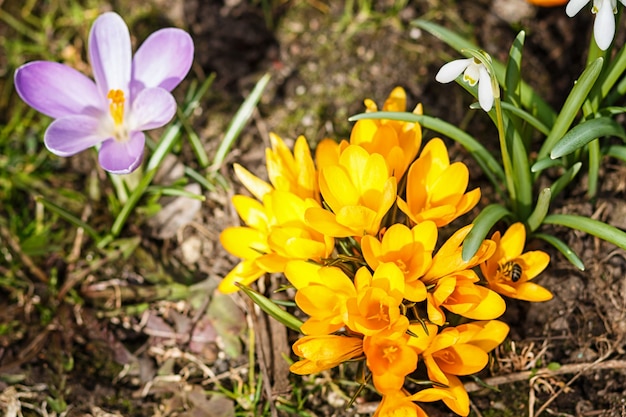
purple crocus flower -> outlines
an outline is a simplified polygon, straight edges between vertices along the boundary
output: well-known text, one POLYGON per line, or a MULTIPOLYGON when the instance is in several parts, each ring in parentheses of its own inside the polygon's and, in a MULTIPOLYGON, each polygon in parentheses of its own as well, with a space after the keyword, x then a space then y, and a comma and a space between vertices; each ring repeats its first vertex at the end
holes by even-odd
POLYGON ((193 43, 189 34, 182 30, 174 28, 161 29, 149 36, 132 58, 130 37, 128 27, 117 13, 109 12, 98 17, 92 26, 89 39, 89 55, 96 83, 76 70, 57 62, 35 61, 22 66, 15 72, 15 84, 17 92, 26 103, 40 112, 55 119, 46 130, 44 137, 45 146, 53 153, 60 156, 70 156, 99 144, 99 163, 107 171, 117 174, 130 173, 142 163, 145 140, 143 131, 160 127, 169 122, 176 112, 176 103, 170 91, 174 89, 188 73, 193 59, 193 43))

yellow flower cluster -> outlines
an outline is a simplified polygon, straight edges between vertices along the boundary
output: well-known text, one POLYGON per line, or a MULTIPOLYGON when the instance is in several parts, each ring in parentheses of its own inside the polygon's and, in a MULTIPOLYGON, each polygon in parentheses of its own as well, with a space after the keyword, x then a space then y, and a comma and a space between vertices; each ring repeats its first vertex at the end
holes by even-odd
MULTIPOLYGON (((463 261, 461 244, 471 229, 471 225, 458 229, 438 248, 439 229, 472 209, 481 197, 479 188, 468 192, 469 170, 462 162, 450 162, 444 141, 432 138, 422 149, 421 127, 414 123, 369 119, 356 122, 349 140, 338 143, 328 139, 318 143, 314 164, 306 141, 302 136, 296 140, 293 155, 278 136, 271 135, 271 148, 266 151, 269 184, 237 165, 234 172, 255 198, 237 195, 232 202, 246 226, 227 228, 220 237, 224 248, 243 260, 222 280, 220 291, 235 292, 238 284, 248 285, 266 272, 282 272, 296 290, 295 303, 309 317, 301 328, 302 336, 292 348, 300 359, 290 367, 295 374, 309 374, 329 369, 347 361, 363 360, 382 399, 375 416, 425 416, 417 402, 442 401, 454 412, 465 417, 469 414, 469 398, 459 377, 476 373, 486 366, 489 352, 505 340, 509 327, 496 319, 505 311, 506 305, 500 294, 529 301, 550 300, 551 292, 530 281, 548 265, 549 255, 539 251, 523 252, 526 237, 524 226, 519 223, 483 242, 471 260, 463 261), (406 381, 410 374, 426 376, 431 386, 410 394, 408 387, 422 386, 406 381)), ((383 105, 383 111, 405 111, 406 92, 398 86, 383 105)), ((367 111, 377 111, 374 101, 365 100, 367 111)))

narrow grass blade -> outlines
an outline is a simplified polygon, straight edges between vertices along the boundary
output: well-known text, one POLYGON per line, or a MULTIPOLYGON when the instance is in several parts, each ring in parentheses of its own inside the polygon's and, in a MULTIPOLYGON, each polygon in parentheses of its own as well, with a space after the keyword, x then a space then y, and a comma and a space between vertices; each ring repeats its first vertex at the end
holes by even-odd
POLYGON ((190 192, 180 188, 165 187, 157 186, 148 187, 146 191, 149 193, 169 196, 190 198, 195 200, 204 201, 206 200, 205 196, 190 192))
POLYGON ((552 214, 545 217, 544 224, 552 224, 559 225, 582 231, 597 237, 613 244, 623 249, 626 249, 626 232, 600 221, 582 216, 566 214, 552 214))
POLYGON ((215 191, 216 188, 214 184, 205 178, 203 175, 189 167, 185 166, 184 171, 185 175, 192 179, 206 189, 210 191, 215 191))
POLYGON ((544 188, 539 194, 535 208, 531 214, 528 218, 526 223, 531 231, 534 231, 542 224, 543 220, 547 214, 549 209, 551 198, 551 188, 544 188))
POLYGON ((621 125, 612 118, 605 117, 601 117, 584 121, 573 128, 562 137, 554 147, 549 156, 554 159, 567 155, 581 148, 593 140, 605 136, 617 136, 626 142, 626 133, 621 125))
POLYGON ((217 151, 212 164, 212 169, 217 170, 221 167, 226 156, 234 144, 235 141, 248 121, 257 105, 266 86, 271 78, 270 74, 265 74, 257 83, 250 94, 245 100, 233 118, 217 151))
POLYGON ((603 58, 598 58, 585 69, 572 89, 555 121, 550 133, 544 142, 538 154, 538 159, 542 159, 552 152, 553 149, 568 130, 598 77, 602 68, 603 62, 603 58))
POLYGON ((511 212, 501 205, 497 204, 490 204, 481 211, 474 221, 472 229, 468 234, 463 243, 462 254, 462 259, 465 261, 469 261, 475 254, 491 229, 497 222, 507 216, 513 215, 511 212))
POLYGON ((198 164, 201 168, 206 168, 209 164, 210 160, 203 146, 199 136, 191 126, 181 110, 179 108, 178 113, 178 117, 181 122, 186 133, 187 133, 187 137, 196 157, 198 164))
POLYGON ((111 233, 112 237, 117 237, 121 231, 126 221, 144 193, 154 177, 158 168, 156 167, 151 170, 146 172, 137 186, 133 191, 117 216, 111 228, 111 233))
POLYGON ((303 323, 298 319, 284 310, 282 308, 266 297, 250 288, 242 285, 236 284, 243 292, 251 298, 253 302, 259 306, 262 310, 285 326, 300 333, 300 328, 303 323))
POLYGON ((41 196, 36 196, 35 201, 40 203, 46 208, 52 212, 58 215, 77 227, 81 228, 97 242, 101 240, 101 237, 97 231, 89 225, 71 213, 41 196))
POLYGON ((569 246, 561 240, 552 235, 541 233, 534 233, 533 236, 542 240, 550 244, 558 250, 562 254, 563 254, 568 261, 577 268, 582 271, 586 270, 585 269, 583 262, 569 246))
POLYGON ((371 112, 369 113, 363 113, 350 117, 348 121, 355 121, 363 119, 388 119, 415 123, 419 123, 423 128, 430 129, 446 136, 456 141, 466 148, 479 164, 485 173, 496 187, 499 188, 502 181, 504 181, 504 173, 501 166, 487 149, 478 141, 470 135, 457 127, 436 117, 422 115, 406 112, 371 112))

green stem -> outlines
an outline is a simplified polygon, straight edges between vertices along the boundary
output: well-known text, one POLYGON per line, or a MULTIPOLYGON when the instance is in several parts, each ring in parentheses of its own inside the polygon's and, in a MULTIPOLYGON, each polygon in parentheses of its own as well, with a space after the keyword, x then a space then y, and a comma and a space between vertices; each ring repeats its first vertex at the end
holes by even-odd
POLYGON ((512 203, 516 205, 516 192, 513 175, 512 166, 506 140, 503 120, 501 102, 500 97, 495 97, 495 103, 497 127, 499 140, 505 175, 505 179, 510 198, 512 203))

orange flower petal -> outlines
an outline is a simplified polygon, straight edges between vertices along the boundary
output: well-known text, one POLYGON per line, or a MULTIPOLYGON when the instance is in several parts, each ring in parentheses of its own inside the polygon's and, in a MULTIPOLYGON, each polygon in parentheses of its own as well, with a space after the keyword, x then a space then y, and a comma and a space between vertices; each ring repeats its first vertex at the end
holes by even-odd
POLYGON ((547 301, 553 298, 552 293, 548 290, 541 286, 532 282, 525 282, 516 286, 516 290, 515 295, 510 297, 526 301, 538 302, 547 301))

